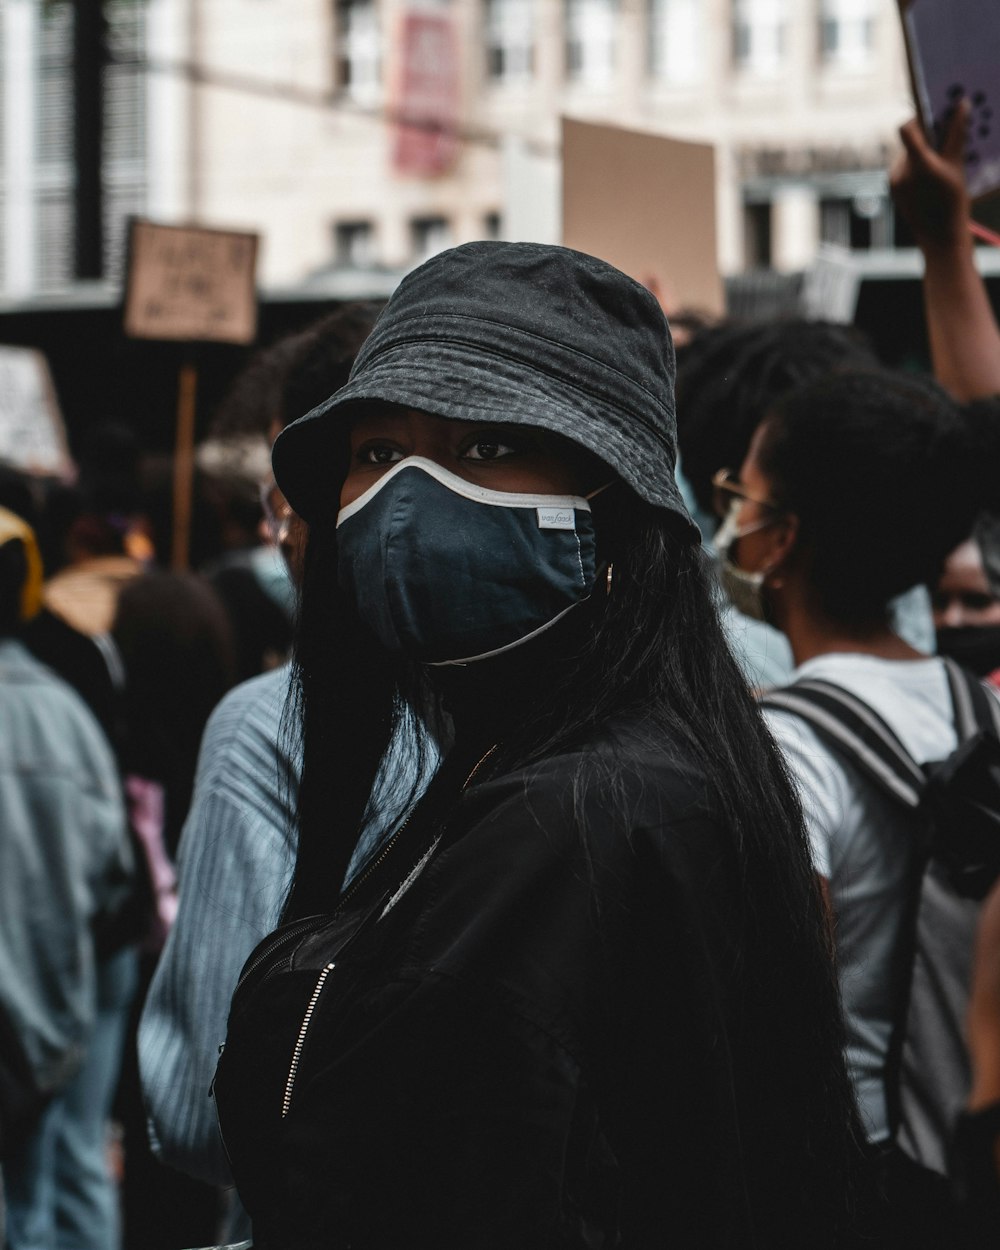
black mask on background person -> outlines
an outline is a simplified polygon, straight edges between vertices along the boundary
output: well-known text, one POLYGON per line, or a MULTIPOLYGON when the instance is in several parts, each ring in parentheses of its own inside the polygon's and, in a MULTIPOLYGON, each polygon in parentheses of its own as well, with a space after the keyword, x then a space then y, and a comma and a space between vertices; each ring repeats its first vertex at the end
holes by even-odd
POLYGON ((936 633, 938 653, 951 659, 981 677, 985 677, 1000 668, 1000 625, 986 626, 961 626, 939 628, 936 633))

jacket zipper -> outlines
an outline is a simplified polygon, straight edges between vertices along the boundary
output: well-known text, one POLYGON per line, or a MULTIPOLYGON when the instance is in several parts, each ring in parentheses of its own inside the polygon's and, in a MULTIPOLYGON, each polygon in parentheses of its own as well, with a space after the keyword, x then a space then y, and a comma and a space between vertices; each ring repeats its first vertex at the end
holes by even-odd
POLYGON ((330 973, 336 967, 335 962, 331 962, 322 969, 309 1002, 299 1030, 284 1091, 281 1115, 282 1120, 287 1116, 290 1106, 295 1080, 310 1023, 325 982, 330 973))
MULTIPOLYGON (((310 1025, 327 979, 336 966, 335 960, 323 967, 315 985, 300 1026, 287 1075, 282 1102, 281 1119, 286 1118, 289 1112, 298 1070, 310 1025)), ((339 911, 362 883, 386 857, 408 824, 408 816, 383 849, 343 897, 337 909, 339 911)), ((379 918, 383 918, 409 886, 420 868, 431 858, 441 839, 439 834, 431 846, 417 862, 389 900, 379 918)), ((460 793, 465 791, 480 768, 494 752, 499 744, 494 744, 475 764, 461 787, 460 793)))

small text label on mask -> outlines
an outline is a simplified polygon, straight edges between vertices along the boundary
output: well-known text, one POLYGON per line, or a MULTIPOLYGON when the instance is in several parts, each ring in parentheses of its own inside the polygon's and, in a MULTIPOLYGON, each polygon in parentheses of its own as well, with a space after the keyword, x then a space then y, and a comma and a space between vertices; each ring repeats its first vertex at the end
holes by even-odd
POLYGON ((572 508, 540 507, 537 510, 538 525, 540 529, 575 530, 575 513, 572 508))

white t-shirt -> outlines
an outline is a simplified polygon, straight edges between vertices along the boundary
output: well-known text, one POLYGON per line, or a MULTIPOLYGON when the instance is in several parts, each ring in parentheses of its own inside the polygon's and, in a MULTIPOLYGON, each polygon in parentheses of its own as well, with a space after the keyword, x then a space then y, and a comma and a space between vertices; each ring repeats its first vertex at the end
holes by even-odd
MULTIPOLYGON (((847 1058, 870 1139, 877 1142, 890 1136, 884 1093, 883 1070, 891 1036, 893 992, 905 972, 893 966, 903 914, 915 829, 912 815, 827 747, 807 723, 792 713, 768 709, 764 712, 799 788, 816 871, 829 880, 834 913, 840 979, 847 1031, 847 1058)), ((918 764, 943 759, 958 746, 947 676, 940 658, 900 661, 847 653, 833 653, 809 660, 793 672, 791 681, 808 678, 833 681, 866 702, 890 726, 918 764)))

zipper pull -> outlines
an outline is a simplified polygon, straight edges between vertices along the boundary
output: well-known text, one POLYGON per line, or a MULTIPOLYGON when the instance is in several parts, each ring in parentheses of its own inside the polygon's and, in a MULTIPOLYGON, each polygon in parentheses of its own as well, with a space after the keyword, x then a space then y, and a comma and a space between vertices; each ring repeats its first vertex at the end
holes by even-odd
MULTIPOLYGON (((210 1100, 214 1099, 215 1076, 213 1074, 213 1078, 209 1088, 207 1096, 210 1100)), ((219 1057, 221 1057, 226 1047, 226 1043, 222 1043, 217 1047, 219 1057)))

